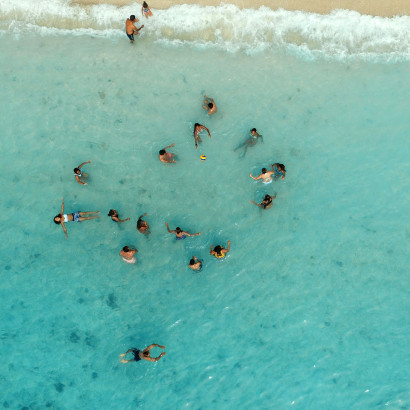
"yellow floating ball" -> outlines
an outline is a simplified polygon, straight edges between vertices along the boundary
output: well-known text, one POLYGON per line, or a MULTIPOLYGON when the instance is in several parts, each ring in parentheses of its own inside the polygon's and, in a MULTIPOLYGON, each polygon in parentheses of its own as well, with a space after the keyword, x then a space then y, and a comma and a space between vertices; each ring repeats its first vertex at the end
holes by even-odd
POLYGON ((206 157, 203 153, 200 157, 201 160, 204 161, 206 160, 206 157))

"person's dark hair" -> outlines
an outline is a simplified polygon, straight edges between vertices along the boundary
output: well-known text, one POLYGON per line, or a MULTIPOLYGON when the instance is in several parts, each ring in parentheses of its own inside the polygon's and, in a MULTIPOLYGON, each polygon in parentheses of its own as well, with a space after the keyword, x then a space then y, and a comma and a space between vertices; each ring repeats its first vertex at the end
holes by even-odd
POLYGON ((194 127, 200 126, 200 124, 199 123, 195 123, 194 127))
POLYGON ((219 255, 221 254, 221 251, 222 249, 220 245, 218 245, 214 247, 214 251, 219 255))
POLYGON ((129 252, 131 250, 128 246, 124 246, 122 250, 125 252, 129 252))
POLYGON ((148 8, 148 4, 144 1, 142 6, 145 8, 148 8))
POLYGON ((74 170, 73 170, 75 174, 76 174, 80 173, 81 175, 81 170, 78 168, 74 168, 74 170))
POLYGON ((63 215, 59 214, 55 216, 54 219, 54 223, 58 225, 61 224, 61 220, 62 216, 63 215), (57 216, 59 219, 60 217, 59 221, 56 221, 57 216))
POLYGON ((278 164, 279 168, 280 166, 285 172, 285 165, 283 164, 278 164))
POLYGON ((213 103, 208 103, 208 107, 212 109, 213 107, 213 103))
POLYGON ((150 356, 150 351, 148 350, 144 350, 143 353, 143 355, 147 357, 150 356))
POLYGON ((159 155, 163 155, 167 152, 165 151, 167 150, 163 149, 159 151, 159 155))
POLYGON ((267 171, 267 169, 266 168, 262 168, 262 173, 266 173, 267 171))
POLYGON ((182 231, 180 227, 176 227, 176 232, 178 233, 182 232, 182 231))
POLYGON ((268 194, 266 194, 264 200, 270 200, 271 198, 272 197, 268 194))
POLYGON ((117 213, 117 211, 112 209, 111 208, 108 214, 108 216, 115 216, 117 213))
POLYGON ((135 19, 135 15, 131 15, 130 18, 131 22, 132 21, 135 19))
POLYGON ((196 264, 195 263, 195 260, 193 259, 191 259, 189 264, 192 265, 196 264))
POLYGON ((251 131, 252 132, 256 132, 256 128, 252 128, 251 131))

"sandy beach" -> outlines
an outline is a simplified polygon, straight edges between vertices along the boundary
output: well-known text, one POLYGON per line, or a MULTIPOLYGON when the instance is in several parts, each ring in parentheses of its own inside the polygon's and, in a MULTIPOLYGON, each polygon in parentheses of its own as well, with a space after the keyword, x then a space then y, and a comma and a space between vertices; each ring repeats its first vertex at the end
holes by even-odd
MULTIPOLYGON (((203 6, 217 6, 223 3, 227 3, 234 4, 240 8, 252 8, 256 9, 262 6, 268 7, 274 10, 282 8, 286 10, 294 11, 296 10, 324 14, 329 14, 332 10, 339 9, 347 9, 356 11, 362 14, 386 17, 390 17, 410 14, 410 0, 310 0, 232 0, 225 2, 218 0, 153 0, 148 2, 152 9, 165 9, 175 5, 184 4, 197 4, 203 6)), ((71 2, 74 3, 84 5, 101 4, 106 3, 121 6, 132 4, 136 2, 129 0, 79 0, 71 2)))

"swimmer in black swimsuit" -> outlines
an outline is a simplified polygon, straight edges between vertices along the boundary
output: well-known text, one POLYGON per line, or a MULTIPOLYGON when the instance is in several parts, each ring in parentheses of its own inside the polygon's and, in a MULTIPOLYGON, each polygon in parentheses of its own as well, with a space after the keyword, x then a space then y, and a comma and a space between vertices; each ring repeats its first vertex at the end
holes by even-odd
POLYGON ((271 195, 266 194, 264 200, 259 204, 258 204, 252 200, 250 201, 253 203, 258 206, 263 208, 264 209, 269 209, 273 204, 273 199, 277 198, 276 197, 276 193, 274 196, 269 196, 271 195))
POLYGON ((113 221, 121 223, 119 222, 123 222, 128 221, 130 220, 129 216, 128 218, 123 220, 119 219, 119 216, 117 211, 112 209, 111 208, 107 216, 110 216, 113 221))
POLYGON ((129 349, 128 351, 123 354, 120 355, 120 357, 124 357, 125 356, 129 353, 133 354, 134 358, 129 360, 124 359, 120 359, 122 363, 127 363, 135 361, 136 362, 142 360, 142 359, 153 362, 156 362, 162 357, 166 354, 166 352, 162 352, 158 357, 154 358, 150 356, 150 350, 154 347, 158 347, 162 349, 164 349, 167 347, 156 344, 152 344, 146 348, 142 351, 138 349, 134 348, 129 349))
POLYGON ((257 132, 256 128, 252 128, 250 132, 250 137, 244 142, 235 148, 234 151, 238 150, 240 148, 244 148, 244 150, 240 156, 242 158, 245 156, 248 148, 253 146, 257 143, 259 138, 260 138, 262 143, 263 143, 263 137, 257 132))

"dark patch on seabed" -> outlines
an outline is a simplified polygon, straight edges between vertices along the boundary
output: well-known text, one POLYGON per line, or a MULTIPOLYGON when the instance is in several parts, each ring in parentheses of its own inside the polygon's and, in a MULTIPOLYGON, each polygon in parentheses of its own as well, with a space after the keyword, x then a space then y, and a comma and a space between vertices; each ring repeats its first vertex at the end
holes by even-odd
POLYGON ((118 309, 119 307, 116 302, 117 302, 117 299, 114 293, 110 293, 112 294, 109 294, 106 302, 109 307, 113 309, 118 309))
POLYGON ((73 332, 71 333, 69 338, 70 342, 75 343, 79 343, 77 342, 81 339, 80 338, 75 332, 73 332))
POLYGON ((60 393, 64 391, 65 385, 63 383, 59 382, 57 383, 55 383, 54 386, 57 392, 61 392, 60 393))

